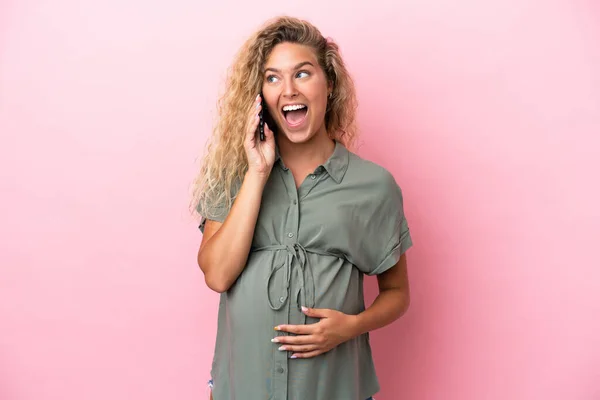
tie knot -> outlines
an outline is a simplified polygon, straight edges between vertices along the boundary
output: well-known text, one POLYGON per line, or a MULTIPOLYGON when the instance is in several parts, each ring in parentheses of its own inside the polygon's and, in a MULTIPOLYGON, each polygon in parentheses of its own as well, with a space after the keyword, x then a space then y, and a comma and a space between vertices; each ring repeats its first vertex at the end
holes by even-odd
POLYGON ((301 267, 303 268, 307 258, 307 252, 305 248, 299 243, 296 243, 291 246, 293 248, 290 252, 294 258, 295 256, 299 262, 301 267))

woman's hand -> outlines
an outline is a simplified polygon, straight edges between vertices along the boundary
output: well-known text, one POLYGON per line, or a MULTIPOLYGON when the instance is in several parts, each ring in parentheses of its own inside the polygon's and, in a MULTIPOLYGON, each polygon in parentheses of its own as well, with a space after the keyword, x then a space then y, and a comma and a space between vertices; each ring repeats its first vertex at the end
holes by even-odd
POLYGON ((262 99, 259 94, 255 100, 250 112, 245 135, 244 146, 248 161, 248 171, 263 176, 269 175, 275 160, 275 142, 273 133, 265 122, 264 127, 265 141, 261 141, 257 132, 259 121, 258 115, 262 108, 262 99))
POLYGON ((366 310, 357 315, 348 315, 335 310, 323 309, 307 309, 303 307, 303 312, 308 316, 322 319, 318 323, 307 325, 280 325, 274 329, 300 335, 298 336, 278 336, 272 340, 281 344, 280 350, 286 350, 293 351, 292 358, 309 358, 326 352, 344 342, 361 334, 375 330, 385 326, 400 318, 406 311, 410 303, 410 293, 408 279, 406 254, 402 254, 397 264, 378 276, 379 294, 370 307, 366 310))
POLYGON ((327 352, 340 344, 345 342, 356 336, 357 328, 357 319, 355 315, 348 315, 336 310, 326 309, 308 309, 303 306, 303 312, 308 316, 321 319, 318 323, 306 325, 281 325, 276 327, 275 330, 296 334, 299 336, 278 336, 271 341, 281 344, 279 351, 293 351, 291 358, 310 358, 327 352))

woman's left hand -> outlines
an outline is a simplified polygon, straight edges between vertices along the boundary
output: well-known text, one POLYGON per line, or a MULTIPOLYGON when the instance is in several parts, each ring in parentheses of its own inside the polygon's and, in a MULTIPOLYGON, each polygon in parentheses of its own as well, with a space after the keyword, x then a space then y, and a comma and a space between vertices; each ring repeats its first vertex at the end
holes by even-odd
POLYGON ((321 318, 321 320, 315 324, 301 325, 278 325, 274 330, 288 332, 299 336, 277 336, 272 341, 281 345, 279 351, 293 351, 291 358, 309 358, 322 354, 347 341, 357 335, 357 316, 345 314, 336 310, 326 309, 311 309, 303 308, 303 311, 307 316, 315 318, 321 318))

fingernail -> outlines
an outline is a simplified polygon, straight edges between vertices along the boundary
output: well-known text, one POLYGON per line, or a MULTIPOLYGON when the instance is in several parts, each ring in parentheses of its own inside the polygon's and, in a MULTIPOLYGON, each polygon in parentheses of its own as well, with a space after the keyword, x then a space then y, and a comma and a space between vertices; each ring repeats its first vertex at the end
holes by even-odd
POLYGON ((275 338, 271 339, 271 342, 276 343, 280 342, 279 341, 279 339, 278 338, 275 338))
POLYGON ((280 351, 282 351, 286 350, 285 346, 281 346, 277 349, 280 351))
POLYGON ((297 357, 296 355, 293 355, 289 358, 294 359, 298 358, 297 357))
POLYGON ((275 325, 274 330, 279 331, 281 329, 280 326, 276 326, 275 325))
POLYGON ((255 100, 258 100, 260 98, 260 94, 257 95, 255 100))
POLYGON ((301 308, 303 312, 307 312, 308 310, 308 308, 304 306, 301 307, 301 308))

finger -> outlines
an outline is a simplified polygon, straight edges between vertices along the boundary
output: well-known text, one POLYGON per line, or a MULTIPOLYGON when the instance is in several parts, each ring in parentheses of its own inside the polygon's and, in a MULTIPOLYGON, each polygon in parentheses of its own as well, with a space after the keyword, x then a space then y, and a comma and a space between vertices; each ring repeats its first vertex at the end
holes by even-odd
POLYGON ((274 140, 274 134, 266 122, 265 122, 264 126, 265 136, 267 142, 273 142, 274 140))
POLYGON ((326 318, 330 316, 333 310, 325 309, 321 309, 302 307, 302 312, 308 316, 316 318, 326 318))
POLYGON ((315 327, 311 325, 315 325, 314 324, 310 324, 308 325, 279 325, 275 327, 276 332, 277 331, 281 331, 295 334, 304 335, 310 334, 314 333, 315 327))
MULTIPOLYGON (((250 126, 254 125, 257 126, 259 121, 259 114, 261 110, 262 106, 260 103, 256 103, 255 105, 252 109, 249 115, 249 119, 248 121, 250 126)), ((250 130, 251 133, 254 133, 254 131, 250 130)))
POLYGON ((281 351, 304 352, 309 352, 313 351, 318 350, 318 346, 314 344, 309 344, 311 345, 284 345, 279 347, 278 350, 281 351))
POLYGON ((253 142, 256 137, 257 130, 259 122, 259 118, 258 115, 253 116, 248 122, 248 126, 246 136, 246 140, 251 143, 253 142))
POLYGON ((325 353, 325 351, 321 349, 317 350, 308 352, 302 352, 291 354, 293 355, 289 358, 295 359, 306 358, 310 358, 315 357, 321 354, 325 353))
POLYGON ((278 343, 284 345, 303 345, 316 344, 318 339, 312 335, 302 335, 298 336, 279 336, 271 340, 274 343, 278 343))
POLYGON ((251 119, 254 118, 255 115, 258 115, 258 113, 262 105, 262 100, 259 94, 255 99, 251 108, 248 115, 251 119))
POLYGON ((251 141, 255 138, 256 133, 259 121, 259 113, 262 107, 261 103, 260 94, 255 100, 254 105, 251 109, 247 123, 246 140, 251 141))

